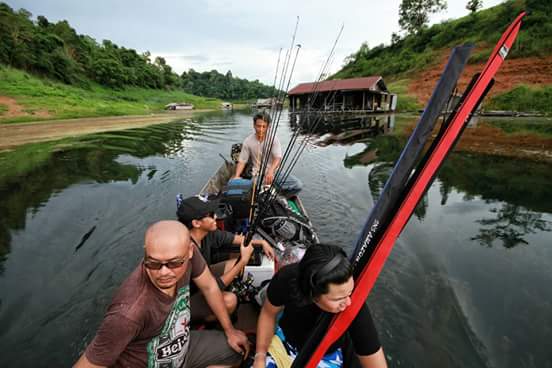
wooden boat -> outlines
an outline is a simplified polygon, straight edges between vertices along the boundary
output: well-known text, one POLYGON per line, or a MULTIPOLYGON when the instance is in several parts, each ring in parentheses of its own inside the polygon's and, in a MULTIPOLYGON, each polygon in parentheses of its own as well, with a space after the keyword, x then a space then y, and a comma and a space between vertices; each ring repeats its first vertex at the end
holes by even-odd
MULTIPOLYGON (((308 216, 307 211, 298 195, 294 194, 286 197, 280 195, 274 202, 289 212, 287 215, 274 216, 274 213, 265 213, 260 217, 264 220, 281 220, 273 226, 267 225, 265 221, 261 221, 261 226, 257 227, 254 237, 264 238, 275 250, 276 260, 271 260, 260 251, 256 252, 244 270, 242 281, 248 280, 257 291, 269 281, 280 266, 299 261, 307 247, 319 243, 319 239, 308 216), (290 231, 290 227, 296 229, 290 231), (282 231, 284 227, 286 232, 282 231)), ((215 173, 209 179, 198 194, 210 198, 217 197, 220 201, 221 212, 229 211, 225 208, 230 202, 233 207, 240 206, 239 211, 234 210, 229 213, 218 213, 217 226, 222 230, 238 233, 243 229, 243 220, 249 220, 240 217, 245 214, 248 218, 250 206, 250 196, 239 196, 242 203, 236 203, 236 196, 231 197, 228 193, 234 190, 228 186, 228 182, 235 170, 235 163, 224 159, 223 163, 215 173)), ((256 301, 250 300, 253 305, 241 304, 238 316, 238 326, 247 332, 254 333, 256 328, 256 320, 261 301, 258 297, 256 301)), ((236 256, 239 250, 236 246, 236 256)))
MULTIPOLYGON (((288 226, 288 235, 267 226, 259 226, 254 236, 265 239, 275 250, 277 257, 274 261, 260 253, 252 263, 245 268, 244 277, 250 274, 253 278, 253 285, 257 287, 267 280, 271 278, 280 266, 299 260, 307 246, 317 244, 319 240, 304 206, 298 195, 278 196, 275 202, 290 213, 277 216, 272 213, 266 213, 260 218, 271 220, 279 220, 274 217, 279 217, 281 227, 288 226), (295 226, 296 234, 292 237, 289 232, 289 226, 295 226)), ((228 188, 228 182, 235 170, 235 163, 226 160, 209 179, 200 191, 199 195, 211 198, 218 197, 223 208, 229 203, 235 207, 236 205, 241 207, 239 211, 234 210, 230 213, 221 213, 217 221, 219 229, 237 233, 244 229, 243 220, 249 220, 242 217, 245 213, 249 217, 250 203, 250 196, 239 195, 241 203, 236 203, 235 194, 233 199, 226 193, 236 189, 228 188), (237 212, 242 214, 236 218, 237 212)))
MULTIPOLYGON (((272 277, 279 268, 287 264, 299 261, 302 256, 301 249, 305 250, 307 246, 315 246, 319 243, 319 239, 308 216, 307 212, 299 196, 295 194, 285 198, 286 204, 305 219, 304 230, 307 234, 303 234, 303 238, 298 241, 289 239, 275 232, 271 232, 261 227, 255 235, 264 238, 274 247, 276 255, 275 261, 271 260, 259 251, 257 258, 253 257, 243 273, 242 281, 247 280, 250 274, 253 278, 253 285, 258 293, 254 299, 247 302, 241 302, 237 311, 237 319, 234 326, 249 335, 250 342, 254 343, 256 334, 256 325, 265 288, 263 287, 272 277)), ((209 179, 198 194, 204 196, 221 198, 221 202, 224 203, 224 192, 228 189, 227 185, 235 170, 235 162, 231 162, 223 157, 224 162, 216 172, 209 179)), ((343 367, 359 368, 360 364, 354 356, 352 345, 348 344, 343 352, 346 362, 343 367)), ((218 219, 220 227, 224 225, 224 230, 235 232, 237 228, 227 227, 234 222, 225 219, 218 219)), ((240 367, 250 367, 253 361, 251 353, 248 359, 240 367)))
POLYGON ((165 106, 165 109, 170 110, 192 110, 194 109, 194 105, 189 103, 170 103, 165 106))

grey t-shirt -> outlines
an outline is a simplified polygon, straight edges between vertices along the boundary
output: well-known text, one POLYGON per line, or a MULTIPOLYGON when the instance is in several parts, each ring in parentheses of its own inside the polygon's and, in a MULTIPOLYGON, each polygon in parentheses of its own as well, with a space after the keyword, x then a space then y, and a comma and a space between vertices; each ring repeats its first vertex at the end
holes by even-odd
POLYGON ((153 285, 148 276, 143 264, 139 265, 123 283, 117 292, 99 328, 95 337, 88 346, 85 353, 88 360, 95 365, 114 367, 182 367, 188 349, 190 333, 189 329, 190 319, 190 295, 189 284, 190 278, 198 277, 204 271, 206 264, 200 252, 195 252, 188 266, 188 270, 177 285, 177 294, 174 298, 163 293, 153 285))
MULTIPOLYGON (((250 162, 253 168, 252 171, 252 175, 257 175, 259 171, 260 165, 262 158, 262 153, 266 139, 262 142, 259 141, 254 133, 253 133, 246 137, 243 143, 239 158, 239 161, 245 163, 250 162)), ((281 146, 279 139, 275 136, 272 146, 268 163, 269 167, 275 159, 281 159, 282 155, 282 151, 281 146)))

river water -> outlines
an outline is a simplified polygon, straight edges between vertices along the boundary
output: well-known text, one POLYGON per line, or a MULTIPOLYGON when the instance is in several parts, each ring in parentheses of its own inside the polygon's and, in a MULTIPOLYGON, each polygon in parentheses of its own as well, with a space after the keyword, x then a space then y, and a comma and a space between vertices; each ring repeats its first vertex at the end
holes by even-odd
MULTIPOLYGON (((60 146, 50 158, 17 177, 0 176, 0 367, 66 367, 76 360, 93 335, 116 288, 141 259, 144 229, 157 220, 175 218, 175 194, 194 195, 222 162, 219 153, 228 156, 231 144, 242 140, 252 129, 250 113, 223 112, 141 129, 97 134, 79 139, 79 144, 60 146)), ((552 367, 552 246, 552 165, 514 159, 463 153, 452 153, 397 242, 369 300, 390 367, 552 367)), ((322 146, 312 145, 305 151, 294 171, 305 187, 301 195, 322 240, 350 249, 405 141, 391 134, 354 143, 354 139, 322 146)), ((284 147, 292 131, 284 115, 278 133, 284 147)))

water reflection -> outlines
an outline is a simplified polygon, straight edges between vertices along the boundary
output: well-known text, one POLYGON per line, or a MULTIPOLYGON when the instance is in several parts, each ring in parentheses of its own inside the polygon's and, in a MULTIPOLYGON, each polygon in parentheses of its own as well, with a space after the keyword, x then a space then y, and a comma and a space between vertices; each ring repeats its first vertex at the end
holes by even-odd
MULTIPOLYGON (((0 366, 35 367, 70 366, 93 335, 115 290, 140 259, 144 231, 148 224, 162 218, 174 218, 174 194, 193 195, 221 163, 218 153, 228 154, 231 145, 251 132, 251 115, 239 113, 215 113, 196 119, 126 131, 98 134, 57 144, 54 152, 36 165, 13 175, 0 175, 0 294, 0 366)), ((552 257, 550 242, 552 203, 550 165, 515 159, 462 153, 452 153, 400 237, 369 301, 392 367, 489 367, 550 367, 550 355, 544 342, 552 339, 550 306, 552 302, 550 264, 552 257)), ((400 127, 404 118, 397 117, 387 134, 342 134, 368 128, 348 122, 341 129, 327 122, 325 130, 313 133, 313 139, 342 135, 330 144, 307 149, 294 170, 306 186, 301 196, 322 239, 350 248, 375 200, 379 196, 406 139, 392 132, 400 127)), ((284 145, 292 135, 284 114, 279 137, 284 145)))
MULTIPOLYGON (((455 153, 445 162, 438 175, 441 198, 440 204, 445 206, 452 189, 463 190, 465 201, 472 200, 478 195, 490 202, 508 201, 489 210, 490 217, 474 220, 481 226, 477 235, 470 238, 485 246, 490 246, 494 243, 501 243, 506 249, 521 244, 528 244, 525 236, 539 232, 552 232, 551 224, 542 218, 541 212, 552 212, 552 204, 549 192, 552 176, 549 165, 535 162, 527 162, 516 159, 460 153, 455 153), (531 172, 530 176, 525 175, 527 171, 531 172)), ((346 142, 350 144, 362 142, 366 145, 362 151, 344 158, 344 167, 351 168, 357 166, 370 166, 368 181, 373 198, 378 198, 407 139, 384 134, 372 136, 366 140, 356 136, 346 142)), ((428 204, 427 196, 423 196, 414 213, 419 220, 424 219, 428 204)))
POLYGON ((488 211, 494 216, 477 220, 476 222, 483 226, 479 229, 479 234, 470 239, 476 240, 482 245, 490 247, 499 240, 505 248, 512 248, 518 245, 528 245, 529 243, 526 239, 527 235, 539 232, 548 232, 552 231, 552 227, 550 222, 543 220, 542 215, 525 209, 520 206, 505 203, 500 206, 500 208, 494 207, 488 211))

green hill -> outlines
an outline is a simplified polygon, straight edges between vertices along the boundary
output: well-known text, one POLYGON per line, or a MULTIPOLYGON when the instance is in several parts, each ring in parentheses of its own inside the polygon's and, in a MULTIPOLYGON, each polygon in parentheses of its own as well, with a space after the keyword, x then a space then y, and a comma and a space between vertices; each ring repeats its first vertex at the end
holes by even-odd
MULTIPOLYGON (((381 45, 371 48, 367 44, 363 44, 358 51, 348 57, 343 68, 331 78, 347 78, 374 75, 383 75, 389 82, 390 89, 399 93, 399 100, 406 98, 406 106, 411 108, 414 97, 408 95, 408 85, 418 75, 442 62, 444 52, 457 45, 467 43, 475 43, 477 47, 469 61, 470 64, 484 63, 503 31, 520 12, 524 10, 529 14, 524 18, 521 30, 515 45, 509 55, 509 59, 530 59, 549 63, 552 55, 552 17, 552 2, 539 0, 511 0, 491 8, 480 11, 458 19, 446 21, 424 29, 418 33, 397 38, 389 45, 381 45)), ((541 82, 535 85, 530 81, 524 84, 518 84, 507 90, 503 90, 487 103, 496 108, 509 109, 512 95, 519 96, 523 95, 526 100, 532 102, 534 97, 537 101, 533 110, 552 112, 551 87, 552 79, 548 74, 536 79, 541 82)), ((533 73, 529 68, 520 68, 519 73, 533 73)))
POLYGON ((236 101, 272 96, 275 89, 256 81, 250 81, 233 76, 230 70, 223 74, 215 70, 199 73, 191 69, 181 75, 176 74, 161 56, 152 60, 149 52, 142 53, 117 45, 109 40, 98 42, 89 36, 78 34, 67 20, 51 22, 43 15, 34 16, 25 9, 12 9, 8 4, 0 2, 0 110, 0 120, 20 121, 35 118, 59 118, 116 114, 140 114, 158 110, 168 102, 191 102, 198 107, 214 107, 222 99, 236 101), (25 112, 13 118, 13 107, 16 102, 18 111, 25 112))
POLYGON ((161 111, 168 102, 185 102, 192 103, 196 109, 211 109, 220 107, 220 100, 213 98, 198 97, 178 90, 161 90, 136 87, 127 87, 123 89, 113 89, 94 83, 85 88, 70 85, 44 78, 40 78, 29 73, 13 68, 0 65, 0 123, 18 122, 38 120, 120 115, 143 115, 161 111), (10 105, 6 104, 6 100, 11 101, 10 105))

